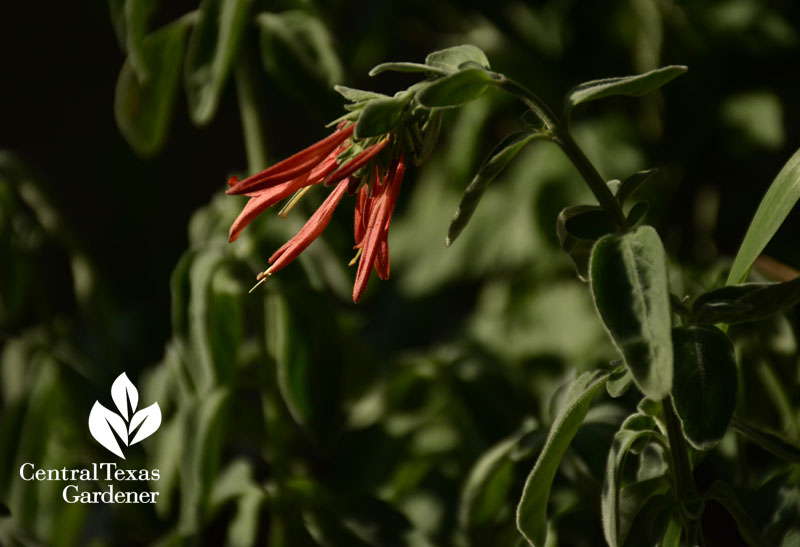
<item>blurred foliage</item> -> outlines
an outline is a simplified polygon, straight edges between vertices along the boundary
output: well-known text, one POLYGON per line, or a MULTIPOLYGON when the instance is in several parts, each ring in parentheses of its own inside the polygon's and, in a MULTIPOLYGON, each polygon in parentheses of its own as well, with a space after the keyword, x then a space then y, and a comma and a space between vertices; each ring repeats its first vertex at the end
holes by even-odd
MULTIPOLYGON (((248 148, 249 172, 266 156, 275 161, 310 142, 341 112, 331 83, 390 92, 407 83, 403 75, 365 76, 380 61, 423 58, 428 50, 469 41, 487 51, 493 66, 537 90, 552 105, 577 82, 680 63, 691 70, 659 95, 589 104, 574 117, 574 134, 606 179, 623 179, 645 167, 664 166, 641 194, 675 264, 670 281, 673 293, 695 296, 720 285, 757 202, 800 140, 800 81, 785 76, 800 55, 800 8, 795 2, 624 0, 598 3, 551 1, 357 3, 327 2, 204 1, 188 7, 146 0, 110 0, 110 24, 127 59, 113 59, 114 110, 120 132, 136 152, 156 164, 84 149, 93 127, 80 127, 84 110, 62 134, 52 116, 25 137, 3 133, 0 169, 0 543, 11 545, 238 545, 311 546, 408 545, 524 545, 513 515, 524 483, 565 401, 565 383, 616 358, 587 292, 560 247, 554 226, 562 207, 593 200, 560 150, 545 142, 531 143, 489 187, 471 222, 450 249, 443 248, 447 228, 464 188, 493 144, 518 126, 519 107, 494 92, 444 117, 442 141, 430 161, 410 174, 392 230, 393 279, 370 289, 365 305, 350 306, 350 218, 341 207, 326 234, 295 263, 250 296, 246 292, 267 257, 301 225, 302 214, 262 216, 231 246, 226 233, 243 202, 223 195, 224 169, 245 170, 236 109, 245 132, 266 128, 260 149, 248 148), (125 369, 147 401, 159 401, 164 418, 160 431, 130 451, 125 467, 161 469, 158 505, 66 505, 59 483, 20 481, 19 466, 28 461, 42 468, 80 468, 111 458, 89 438, 86 422, 91 405, 125 369), (84 167, 76 178, 57 161, 69 153, 84 167), (120 218, 102 209, 116 198, 127 213, 120 218), (197 141, 185 121, 211 125, 197 141), (153 165, 174 169, 171 181, 153 174, 153 165), (149 293, 165 296, 169 284, 172 299, 148 304, 149 293), (155 233, 150 245, 138 245, 137 233, 155 233), (45 167, 39 174, 21 156, 45 167)), ((614 400, 598 393, 555 475, 549 505, 548 537, 554 546, 603 545, 599 501, 608 452, 625 416, 636 410, 634 389, 614 400)), ((796 311, 730 328, 739 361, 739 418, 800 444, 800 375, 796 311)), ((730 432, 695 465, 700 492, 722 479, 732 485, 770 545, 794 546, 800 537, 800 469, 730 432)), ((742 540, 723 506, 724 491, 705 505, 706 545, 740 545, 742 540)), ((766 251, 786 264, 799 268, 797 212, 790 215, 766 251)), ((4 90, 3 109, 36 112, 38 99, 16 95, 17 88, 4 90)), ((111 84, 85 109, 111 118, 111 84)), ((43 72, 32 83, 39 90, 53 87, 43 72)), ((636 463, 664 456, 642 449, 636 463)), ((63 97, 79 96, 81 88, 64 88, 63 97)))

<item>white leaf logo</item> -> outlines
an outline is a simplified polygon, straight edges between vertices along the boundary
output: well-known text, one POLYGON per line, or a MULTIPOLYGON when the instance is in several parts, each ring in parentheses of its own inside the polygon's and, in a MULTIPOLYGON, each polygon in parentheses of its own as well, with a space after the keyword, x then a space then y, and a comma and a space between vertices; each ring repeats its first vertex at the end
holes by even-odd
POLYGON ((138 391, 129 379, 126 374, 122 372, 113 383, 111 389, 112 399, 118 410, 119 415, 108 409, 96 401, 90 413, 88 424, 90 432, 99 443, 111 452, 125 460, 119 441, 126 446, 134 444, 152 435, 159 427, 161 423, 161 411, 157 402, 137 412, 138 400, 138 391))

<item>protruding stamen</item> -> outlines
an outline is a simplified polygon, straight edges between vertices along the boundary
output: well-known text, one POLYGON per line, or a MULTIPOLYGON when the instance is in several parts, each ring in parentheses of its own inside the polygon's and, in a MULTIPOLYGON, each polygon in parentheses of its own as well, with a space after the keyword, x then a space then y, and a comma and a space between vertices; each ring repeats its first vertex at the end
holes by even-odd
POLYGON ((249 290, 248 294, 253 292, 258 286, 265 282, 270 278, 271 274, 268 270, 258 274, 257 279, 257 283, 249 290))
POLYGON ((354 266, 358 261, 361 256, 363 251, 363 247, 359 247, 357 253, 354 257, 349 263, 348 266, 354 266))
POLYGON ((285 219, 288 214, 311 187, 312 186, 306 186, 295 193, 290 199, 281 209, 278 215, 285 219))

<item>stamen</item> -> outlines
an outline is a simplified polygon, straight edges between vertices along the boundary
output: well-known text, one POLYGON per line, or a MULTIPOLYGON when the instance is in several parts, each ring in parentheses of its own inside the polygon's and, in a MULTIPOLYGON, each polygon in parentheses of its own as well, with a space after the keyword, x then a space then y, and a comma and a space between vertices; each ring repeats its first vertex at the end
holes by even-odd
POLYGON ((348 266, 354 266, 358 261, 362 254, 363 250, 363 246, 359 247, 357 253, 353 259, 349 262, 348 266))
POLYGON ((290 199, 281 209, 278 215, 285 219, 288 214, 311 187, 312 186, 306 186, 295 193, 290 199))
POLYGON ((268 280, 272 274, 268 270, 258 274, 257 279, 257 283, 249 290, 248 294, 253 292, 257 287, 268 280))

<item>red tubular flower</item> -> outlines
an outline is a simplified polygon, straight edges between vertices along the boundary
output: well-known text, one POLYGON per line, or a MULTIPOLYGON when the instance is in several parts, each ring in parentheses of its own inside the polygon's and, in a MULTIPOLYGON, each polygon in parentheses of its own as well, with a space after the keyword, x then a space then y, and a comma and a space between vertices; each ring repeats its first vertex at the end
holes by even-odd
POLYGON ((344 163, 340 163, 339 155, 353 145, 352 136, 354 128, 352 124, 346 127, 342 125, 331 135, 306 149, 276 164, 262 172, 241 181, 231 176, 227 193, 231 195, 247 195, 250 199, 230 228, 229 239, 232 243, 247 225, 267 208, 305 188, 322 183, 335 187, 317 210, 297 233, 269 258, 270 267, 258 276, 259 283, 290 263, 321 234, 330 221, 337 205, 348 190, 355 191, 361 184, 356 205, 355 236, 359 260, 353 295, 354 301, 358 301, 366 288, 373 265, 382 280, 389 277, 388 229, 401 184, 404 168, 402 158, 392 160, 384 176, 379 176, 380 170, 376 157, 392 139, 390 135, 366 147, 344 163), (364 168, 373 175, 371 185, 360 182, 355 174, 364 168))
POLYGON ((377 176, 372 188, 373 194, 370 198, 367 194, 366 186, 362 187, 356 207, 355 224, 356 247, 361 251, 353 294, 354 301, 358 302, 366 288, 373 266, 381 279, 387 279, 389 275, 388 231, 393 211, 399 192, 405 167, 402 158, 393 161, 387 174, 380 185, 377 176))

